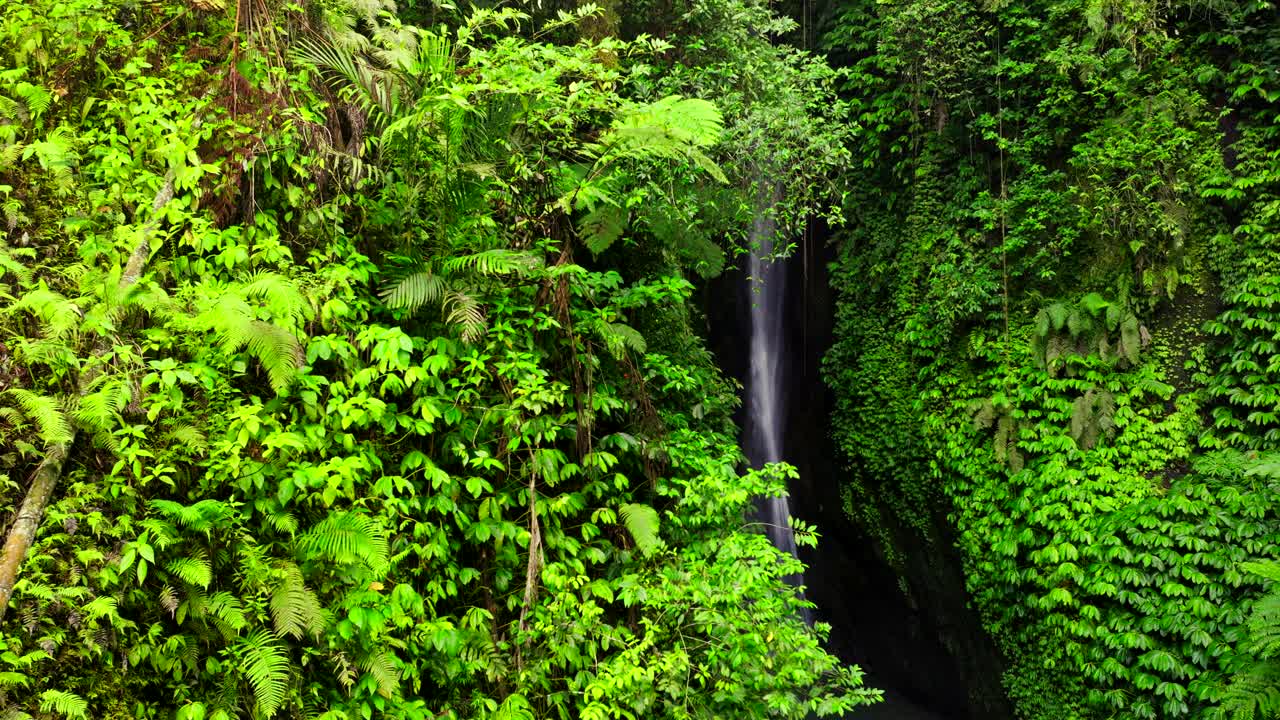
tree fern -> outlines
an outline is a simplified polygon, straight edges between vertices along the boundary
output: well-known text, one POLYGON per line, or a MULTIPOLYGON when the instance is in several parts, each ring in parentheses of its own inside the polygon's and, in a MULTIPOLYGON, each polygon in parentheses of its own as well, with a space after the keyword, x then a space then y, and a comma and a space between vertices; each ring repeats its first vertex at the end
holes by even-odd
POLYGON ((636 503, 624 504, 620 509, 620 514, 624 524, 636 545, 644 555, 649 556, 663 546, 659 536, 660 521, 657 511, 648 505, 636 503))
POLYGON ((603 252, 622 236, 625 230, 628 217, 627 211, 613 204, 601 203, 585 214, 578 224, 579 237, 590 252, 598 254, 603 252))
POLYGON ((238 648, 244 660, 241 670, 253 690, 257 712, 268 719, 284 705, 288 689, 289 673, 289 661, 288 656, 275 635, 268 630, 261 630, 241 640, 238 648))
POLYGON ((68 718, 79 720, 88 720, 88 703, 78 695, 69 692, 54 690, 47 690, 41 693, 40 710, 45 713, 55 712, 68 718))
POLYGON ((602 139, 602 143, 623 146, 635 151, 662 154, 673 152, 681 152, 690 147, 710 147, 719 141, 724 129, 722 116, 715 104, 709 101, 672 95, 651 103, 633 106, 620 112, 608 134, 602 139))

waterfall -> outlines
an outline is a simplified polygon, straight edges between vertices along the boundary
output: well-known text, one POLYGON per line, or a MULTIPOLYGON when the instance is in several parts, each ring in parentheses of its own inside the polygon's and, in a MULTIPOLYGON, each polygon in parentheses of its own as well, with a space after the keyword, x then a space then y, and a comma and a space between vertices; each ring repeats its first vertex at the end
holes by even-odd
MULTIPOLYGON (((785 385, 784 308, 786 285, 786 268, 784 262, 769 260, 776 232, 776 222, 761 210, 755 217, 750 236, 751 248, 747 279, 750 308, 750 360, 747 384, 747 411, 744 449, 752 468, 782 460, 783 431, 786 418, 784 390, 785 385)), ((786 496, 761 499, 761 515, 770 538, 778 549, 796 555, 796 546, 790 524, 790 512, 786 496)), ((762 210, 769 205, 760 202, 762 210)), ((767 197, 773 193, 761 192, 767 197)))

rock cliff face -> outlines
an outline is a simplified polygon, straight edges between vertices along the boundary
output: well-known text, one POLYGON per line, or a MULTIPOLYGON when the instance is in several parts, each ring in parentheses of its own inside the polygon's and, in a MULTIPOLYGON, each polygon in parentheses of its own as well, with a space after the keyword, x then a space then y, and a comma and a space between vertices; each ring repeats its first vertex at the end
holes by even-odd
MULTIPOLYGON (((998 720, 1014 717, 1000 683, 1003 668, 998 652, 984 633, 977 614, 968 606, 962 570, 950 536, 944 507, 930 508, 931 524, 923 529, 896 519, 892 508, 877 502, 874 487, 893 480, 879 477, 867 481, 846 465, 833 445, 829 428, 832 391, 823 383, 819 363, 831 340, 833 301, 825 270, 829 258, 822 230, 807 238, 788 262, 786 316, 788 359, 788 418, 783 456, 801 471, 791 488, 793 513, 817 527, 821 537, 818 549, 800 550, 809 570, 804 579, 810 597, 818 606, 814 619, 832 624, 831 645, 845 660, 858 663, 869 675, 869 684, 888 690, 888 703, 868 713, 866 718, 929 718, 998 720), (864 506, 864 497, 877 506, 868 511, 864 506), (876 518, 873 528, 864 518, 876 518)), ((747 369, 743 341, 751 299, 733 289, 740 279, 731 272, 708 288, 707 312, 712 341, 724 370, 742 379, 747 369)))

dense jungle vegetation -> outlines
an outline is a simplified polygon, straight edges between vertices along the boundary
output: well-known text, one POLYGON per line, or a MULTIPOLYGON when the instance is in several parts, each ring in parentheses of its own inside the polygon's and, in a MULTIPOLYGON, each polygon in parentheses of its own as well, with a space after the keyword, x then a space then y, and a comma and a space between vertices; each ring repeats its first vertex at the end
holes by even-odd
MULTIPOLYGON (((810 229, 829 228, 837 322, 824 370, 836 404, 830 427, 846 472, 824 484, 900 576, 892 592, 913 603, 931 588, 904 557, 959 558, 972 605, 999 652, 1004 690, 1023 719, 1280 718, 1280 12, 1273 2, 1104 0, 838 0, 782 5, 760 0, 454 3, 436 0, 33 0, 0 4, 0 659, 0 718, 405 718, 796 718, 849 715, 880 696, 825 646, 829 626, 807 623, 799 560, 773 548, 754 513, 755 498, 784 492, 792 467, 747 468, 738 446, 739 387, 708 349, 708 283, 737 267, 763 225, 783 248, 810 229)), ((798 542, 813 547, 821 531, 796 520, 798 542)))
POLYGON ((0 251, 0 465, 7 544, 0 562, 0 704, 5 718, 683 718, 833 715, 878 695, 822 648, 823 629, 804 625, 801 594, 782 580, 799 569, 747 519, 754 496, 781 493, 787 468, 741 472, 732 415, 738 391, 714 366, 699 336, 692 281, 721 271, 756 212, 755 183, 765 176, 789 188, 786 201, 767 207, 785 233, 839 203, 835 172, 848 157, 831 69, 770 39, 793 26, 761 4, 719 0, 653 10, 662 34, 621 35, 616 10, 584 6, 456 8, 449 3, 39 0, 0 7, 0 195, 5 223, 0 251))
MULTIPOLYGON (((823 44, 847 71, 841 89, 859 123, 833 285, 840 294, 837 342, 825 361, 828 380, 839 396, 833 431, 851 470, 841 489, 849 518, 880 537, 882 554, 901 568, 904 542, 885 528, 900 523, 917 544, 937 549, 956 544, 973 602, 1006 664, 1004 686, 1022 718, 1277 718, 1277 594, 1259 598, 1280 567, 1280 248, 1280 16, 1272 2, 1005 1, 898 0, 836 3, 823 44)), ((908 597, 929 592, 927 577, 903 582, 908 597)))

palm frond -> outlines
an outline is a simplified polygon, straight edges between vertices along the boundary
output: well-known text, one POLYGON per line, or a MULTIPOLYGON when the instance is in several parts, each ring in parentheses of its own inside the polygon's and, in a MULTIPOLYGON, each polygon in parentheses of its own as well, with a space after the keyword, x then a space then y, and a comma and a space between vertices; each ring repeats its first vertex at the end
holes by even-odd
POLYGON ((293 52, 295 59, 318 70, 322 76, 340 86, 348 99, 354 101, 369 117, 372 124, 379 128, 386 127, 392 119, 398 117, 400 87, 394 76, 372 66, 353 50, 303 39, 294 45, 293 52))

